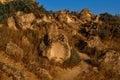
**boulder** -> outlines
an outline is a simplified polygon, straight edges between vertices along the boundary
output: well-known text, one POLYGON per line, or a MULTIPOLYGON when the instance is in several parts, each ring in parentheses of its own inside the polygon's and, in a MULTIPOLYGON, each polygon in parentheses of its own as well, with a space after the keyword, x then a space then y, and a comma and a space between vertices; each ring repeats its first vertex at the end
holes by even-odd
POLYGON ((15 21, 13 17, 9 17, 7 20, 7 23, 9 28, 14 30, 18 30, 16 26, 16 25, 15 21))
POLYGON ((83 22, 90 21, 92 20, 92 14, 90 10, 86 8, 84 9, 80 12, 79 17, 83 22))
POLYGON ((4 3, 2 4, 9 2, 13 0, 0 0, 0 3, 4 3))
POLYGON ((103 44, 98 36, 93 36, 95 37, 91 37, 87 42, 88 43, 88 47, 93 48, 97 48, 95 49, 101 50, 105 49, 105 45, 103 44))
POLYGON ((30 13, 26 14, 21 12, 17 12, 16 15, 17 24, 18 24, 20 28, 24 30, 29 29, 33 29, 32 23, 33 23, 36 18, 34 14, 32 13, 30 13))
POLYGON ((63 34, 58 33, 59 35, 54 34, 53 36, 53 34, 49 34, 47 38, 46 36, 46 40, 43 41, 45 41, 43 46, 43 44, 40 45, 42 46, 40 46, 42 50, 45 49, 42 54, 44 56, 45 56, 50 60, 54 60, 56 62, 60 62, 61 63, 68 59, 68 57, 69 59, 71 54, 70 50, 70 46, 69 46, 67 37, 63 34))
POLYGON ((59 62, 62 63, 62 62, 70 57, 70 49, 68 45, 57 42, 53 43, 52 43, 51 47, 48 49, 47 54, 46 56, 50 59, 48 60, 55 60, 55 62, 59 62))
POLYGON ((59 11, 54 14, 54 17, 61 22, 73 23, 72 22, 74 21, 70 15, 68 10, 63 10, 65 11, 59 11))
POLYGON ((107 74, 111 74, 112 76, 112 78, 111 76, 112 80, 119 80, 115 78, 118 78, 115 76, 120 76, 120 51, 108 50, 110 51, 107 51, 101 64, 101 69, 102 67, 103 71, 104 69, 107 74))
POLYGON ((2 26, 4 25, 0 23, 0 28, 4 27, 2 26))

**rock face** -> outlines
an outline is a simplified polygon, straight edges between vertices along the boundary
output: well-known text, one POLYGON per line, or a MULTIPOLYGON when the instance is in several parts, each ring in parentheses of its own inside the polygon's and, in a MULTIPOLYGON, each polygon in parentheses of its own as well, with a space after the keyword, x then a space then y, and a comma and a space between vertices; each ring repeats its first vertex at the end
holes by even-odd
POLYGON ((1 3, 4 3, 12 1, 13 0, 0 0, 1 3))
POLYGON ((17 29, 14 18, 12 17, 11 17, 7 19, 7 23, 10 29, 12 29, 17 30, 17 29))
POLYGON ((33 28, 32 23, 35 19, 35 17, 33 13, 28 14, 24 14, 21 12, 17 12, 16 15, 16 19, 19 26, 21 28, 24 30, 28 29, 32 29, 33 28))
POLYGON ((46 36, 46 40, 44 41, 48 41, 44 43, 49 45, 49 46, 46 53, 45 51, 43 54, 43 56, 44 56, 48 57, 50 61, 51 60, 55 60, 55 62, 60 62, 61 63, 67 59, 70 58, 71 53, 70 52, 70 46, 69 45, 67 36, 59 31, 57 26, 51 26, 50 30, 49 28, 48 30, 49 34, 48 32, 48 36, 46 36))
POLYGON ((50 47, 47 53, 47 57, 51 60, 55 60, 57 62, 61 62, 62 64, 62 62, 70 57, 70 49, 68 45, 57 42, 53 43, 52 42, 51 49, 50 47))
POLYGON ((91 21, 92 17, 91 11, 88 9, 87 8, 83 9, 80 13, 80 19, 84 21, 91 21))
POLYGON ((107 52, 104 59, 103 64, 102 64, 104 68, 108 71, 110 70, 112 73, 116 73, 114 75, 118 74, 120 77, 120 52, 114 51, 115 50, 111 50, 107 52), (106 67, 107 66, 109 67, 106 67))
POLYGON ((105 48, 104 44, 103 44, 98 36, 94 36, 96 37, 92 37, 88 42, 88 47, 95 48, 97 48, 99 50, 103 50, 105 48))
POLYGON ((73 23, 74 22, 74 18, 73 20, 72 16, 70 16, 70 12, 67 10, 63 10, 65 11, 59 11, 54 14, 54 16, 56 19, 57 20, 61 21, 59 22, 64 22, 64 21, 68 23, 73 23), (64 18, 63 19, 63 17, 64 17, 64 18))

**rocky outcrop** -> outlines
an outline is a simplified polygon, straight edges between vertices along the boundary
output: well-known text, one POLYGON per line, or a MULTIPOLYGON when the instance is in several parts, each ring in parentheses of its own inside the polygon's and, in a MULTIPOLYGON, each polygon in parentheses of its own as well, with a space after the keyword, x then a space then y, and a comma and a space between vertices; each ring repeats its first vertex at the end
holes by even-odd
POLYGON ((6 3, 11 1, 13 0, 0 0, 1 3, 6 3))
POLYGON ((48 57, 49 60, 55 60, 55 62, 60 62, 61 63, 67 59, 70 58, 71 52, 70 51, 70 47, 68 41, 68 39, 65 35, 65 34, 60 33, 57 28, 58 27, 51 29, 50 28, 48 35, 45 36, 45 38, 46 40, 44 41, 48 41, 44 43, 49 46, 47 48, 47 53, 46 50, 44 53, 43 51, 43 56, 44 56, 48 57))
POLYGON ((16 15, 16 20, 19 27, 24 30, 29 29, 33 29, 33 25, 32 24, 36 18, 33 13, 25 14, 21 12, 17 12, 16 15))
POLYGON ((120 52, 114 51, 115 50, 111 50, 107 52, 106 53, 106 54, 101 65, 103 65, 103 66, 107 71, 111 70, 112 72, 116 72, 115 73, 120 75, 120 69, 119 71, 120 67, 120 52), (106 68, 106 66, 107 66, 107 67, 106 68))
POLYGON ((97 48, 95 49, 101 50, 105 49, 105 45, 103 44, 98 36, 94 36, 96 37, 90 37, 92 38, 88 40, 88 47, 93 48, 97 48))
POLYGON ((55 60, 55 62, 60 62, 61 63, 67 59, 70 58, 70 49, 68 45, 66 44, 64 44, 57 42, 53 43, 52 42, 51 48, 49 48, 46 56, 51 60, 55 60))
POLYGON ((101 64, 102 71, 103 69, 104 71, 103 70, 104 75, 107 75, 108 79, 117 80, 119 80, 120 76, 120 52, 112 50, 108 50, 110 51, 106 52, 106 55, 105 55, 103 60, 101 64))
POLYGON ((92 14, 90 10, 86 8, 82 10, 79 15, 81 20, 86 21, 91 21, 92 19, 92 14))
MULTIPOLYGON (((112 32, 119 31, 117 30, 110 26, 110 29, 109 26, 110 24, 104 23, 104 21, 100 20, 101 16, 92 14, 90 10, 86 9, 84 9, 80 12, 71 12, 67 10, 62 11, 52 12, 46 11, 43 7, 38 5, 35 1, 36 0, 15 0, 15 3, 14 1, 5 5, 0 5, 2 6, 6 9, 4 12, 2 8, 1 7, 0 11, 5 13, 1 13, 0 18, 1 22, 0 23, 0 80, 98 80, 111 80, 111 78, 114 80, 119 80, 120 78, 120 50, 119 46, 120 40, 116 37, 113 38, 113 34, 112 37, 108 38, 112 33, 112 32), (10 6, 15 6, 15 10, 14 11, 12 7, 10 6), (106 35, 107 34, 107 38, 102 38, 106 36, 106 35), (7 9, 10 9, 10 10, 7 11, 7 9), (9 11, 11 11, 10 15, 9 11), (106 25, 103 24, 108 24, 106 25), (110 34, 108 33, 111 32, 110 34)), ((7 0, 1 0, 0 2, 6 3, 7 0)), ((114 18, 117 22, 116 17, 114 18)))
POLYGON ((7 24, 9 28, 14 30, 18 30, 16 26, 15 19, 12 17, 11 17, 7 19, 7 24))
POLYGON ((76 21, 74 20, 78 20, 74 18, 77 18, 75 16, 71 16, 69 11, 67 10, 63 10, 65 11, 59 11, 54 14, 55 19, 61 22, 74 23, 76 21))

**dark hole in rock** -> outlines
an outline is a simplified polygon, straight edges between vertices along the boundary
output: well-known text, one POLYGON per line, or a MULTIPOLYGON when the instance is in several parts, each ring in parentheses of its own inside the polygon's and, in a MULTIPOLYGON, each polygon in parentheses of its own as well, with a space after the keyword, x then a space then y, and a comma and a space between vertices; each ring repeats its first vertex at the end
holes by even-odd
POLYGON ((84 60, 86 63, 91 65, 92 63, 90 59, 84 60))
POLYGON ((50 43, 48 34, 45 35, 43 40, 46 46, 49 46, 49 42, 50 43))

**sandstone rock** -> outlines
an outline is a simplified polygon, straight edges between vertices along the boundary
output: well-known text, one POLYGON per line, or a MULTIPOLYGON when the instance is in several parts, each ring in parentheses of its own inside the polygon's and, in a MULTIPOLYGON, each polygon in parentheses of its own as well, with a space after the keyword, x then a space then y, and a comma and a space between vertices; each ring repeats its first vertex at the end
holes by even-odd
POLYGON ((112 50, 108 50, 110 51, 106 52, 106 54, 101 64, 101 67, 107 71, 107 72, 110 71, 114 73, 116 73, 112 76, 119 75, 120 77, 120 52, 112 50))
POLYGON ((62 34, 62 33, 58 31, 57 26, 54 26, 50 28, 49 31, 48 35, 46 36, 45 44, 47 43, 48 44, 49 44, 49 48, 47 45, 45 48, 45 46, 44 44, 43 47, 45 49, 47 47, 47 51, 46 49, 47 52, 44 51, 42 55, 48 57, 49 60, 55 60, 55 62, 61 62, 61 63, 65 60, 69 58, 71 53, 70 52, 70 47, 68 43, 68 38, 64 35, 66 34, 62 34), (50 44, 48 43, 50 42, 50 44))
POLYGON ((85 22, 87 21, 91 21, 92 19, 92 15, 90 10, 86 8, 82 10, 79 15, 81 20, 85 22))
POLYGON ((87 44, 88 42, 88 47, 93 48, 97 48, 95 49, 101 50, 105 49, 105 48, 104 44, 103 44, 98 36, 94 36, 96 37, 92 37, 90 38, 92 39, 88 40, 87 44))
POLYGON ((61 22, 66 21, 67 21, 66 16, 66 14, 64 12, 60 11, 55 13, 55 18, 61 22))
POLYGON ((18 30, 16 26, 16 25, 15 21, 13 17, 9 17, 7 20, 7 23, 9 28, 14 30, 18 30))
POLYGON ((23 57, 24 52, 23 51, 21 48, 14 43, 13 42, 9 42, 6 47, 6 53, 11 56, 17 57, 18 59, 22 59, 23 57))
POLYGON ((51 17, 49 16, 44 15, 42 19, 43 19, 44 22, 51 22, 51 17))
POLYGON ((70 57, 71 53, 70 52, 70 47, 68 41, 68 39, 65 33, 65 32, 60 31, 58 28, 57 24, 52 24, 51 26, 47 27, 47 33, 48 33, 46 37, 46 40, 44 40, 46 45, 46 43, 50 45, 45 47, 43 44, 44 49, 45 48, 46 48, 46 52, 44 51, 42 55, 48 57, 49 60, 55 60, 55 62, 61 62, 61 63, 70 57))
POLYGON ((58 33, 59 35, 58 28, 57 24, 53 24, 47 29, 48 33, 50 39, 55 38, 56 35, 57 37, 58 33))
POLYGON ((73 22, 72 18, 68 15, 66 16, 67 20, 68 23, 72 23, 73 22))
POLYGON ((100 15, 96 15, 96 17, 94 21, 94 23, 98 23, 100 20, 99 21, 100 15))
POLYGON ((57 42, 56 43, 52 43, 51 48, 49 48, 49 49, 46 56, 51 60, 55 60, 57 62, 61 62, 62 64, 62 62, 70 57, 70 50, 68 46, 68 45, 57 42))
POLYGON ((13 0, 0 0, 1 3, 4 3, 12 1, 13 0))
POLYGON ((74 19, 69 15, 69 11, 67 10, 63 10, 65 11, 60 11, 56 12, 54 17, 61 22, 65 22, 70 23, 74 22, 74 19))
POLYGON ((29 29, 33 29, 32 24, 32 23, 36 18, 34 14, 32 13, 26 14, 21 12, 17 12, 16 15, 16 19, 19 26, 20 27, 24 30, 29 29))
POLYGON ((52 17, 50 16, 46 16, 45 14, 41 14, 41 18, 37 19, 36 22, 39 23, 45 22, 50 23, 52 21, 52 17))
POLYGON ((2 26, 4 25, 0 23, 0 28, 4 27, 2 26))

